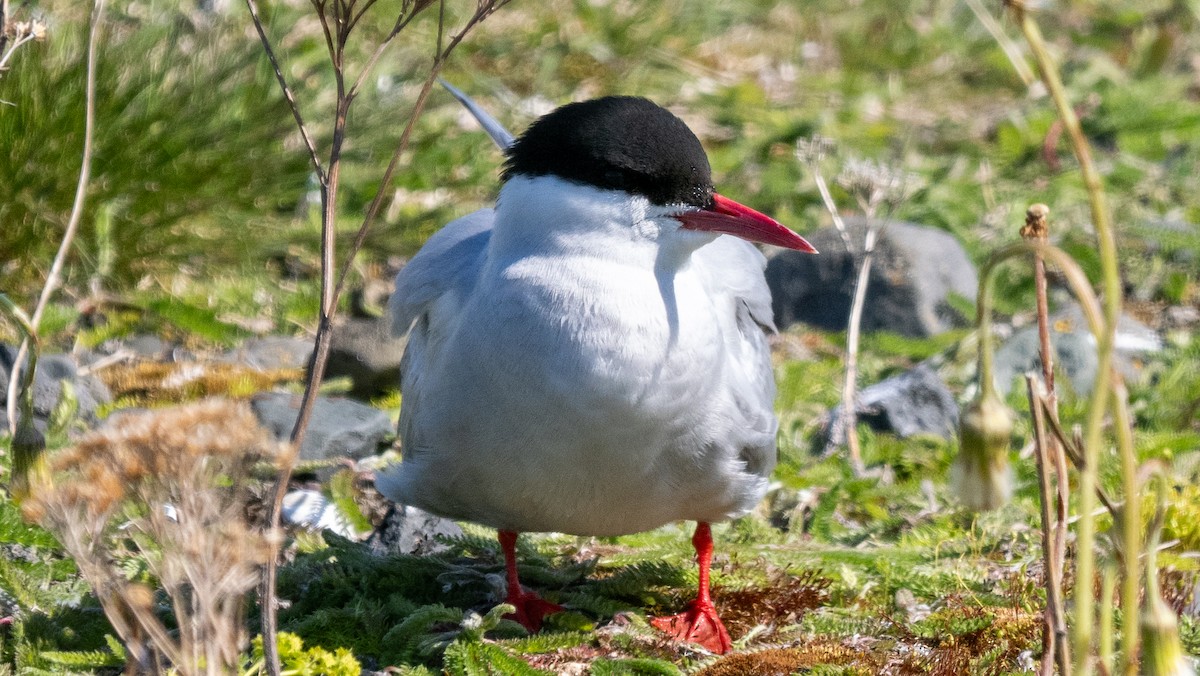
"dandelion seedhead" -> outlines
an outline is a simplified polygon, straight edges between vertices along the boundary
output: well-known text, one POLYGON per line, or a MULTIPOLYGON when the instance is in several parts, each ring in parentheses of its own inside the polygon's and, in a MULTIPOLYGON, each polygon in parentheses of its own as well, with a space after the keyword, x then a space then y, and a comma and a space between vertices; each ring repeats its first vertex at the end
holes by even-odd
POLYGON ((837 143, 833 139, 817 134, 807 137, 802 137, 796 141, 796 157, 803 164, 811 166, 822 161, 828 156, 835 154, 837 150, 837 143))
POLYGON ((47 25, 39 19, 34 19, 29 21, 10 21, 4 28, 6 36, 16 41, 23 41, 31 39, 37 41, 41 41, 45 39, 47 32, 47 25))
POLYGON ((919 179, 916 175, 899 170, 877 161, 849 158, 834 181, 855 197, 861 210, 869 217, 873 216, 881 204, 894 208, 903 202, 918 185, 919 179))
POLYGON ((135 661, 146 667, 153 662, 152 649, 182 674, 229 673, 235 669, 244 643, 244 594, 256 585, 259 567, 274 555, 279 537, 249 525, 244 517, 253 467, 262 461, 278 465, 290 448, 271 439, 245 403, 214 399, 169 409, 121 416, 50 459, 51 481, 22 505, 25 515, 54 532, 94 589, 106 613, 135 661), (150 577, 168 598, 179 631, 168 632, 155 609, 160 596, 141 580, 128 580, 120 564, 135 558, 144 561, 150 577))

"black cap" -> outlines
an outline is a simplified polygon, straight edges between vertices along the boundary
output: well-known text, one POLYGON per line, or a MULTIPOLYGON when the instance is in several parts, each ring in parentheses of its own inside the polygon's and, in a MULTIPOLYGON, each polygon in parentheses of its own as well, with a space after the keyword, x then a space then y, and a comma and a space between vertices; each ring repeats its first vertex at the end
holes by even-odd
POLYGON ((713 187, 708 159, 698 139, 681 120, 663 108, 644 98, 613 96, 565 105, 538 119, 511 145, 503 175, 505 181, 517 176, 555 176, 571 181, 606 189, 617 189, 643 196, 656 205, 683 204, 706 208, 713 204, 713 187))

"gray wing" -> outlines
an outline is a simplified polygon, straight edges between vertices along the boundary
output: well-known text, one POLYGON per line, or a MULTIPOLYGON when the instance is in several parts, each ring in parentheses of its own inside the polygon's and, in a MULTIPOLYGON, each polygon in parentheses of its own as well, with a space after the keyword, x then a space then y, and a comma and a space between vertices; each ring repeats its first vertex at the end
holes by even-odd
POLYGON ((393 334, 399 336, 407 333, 416 321, 428 313, 434 303, 452 295, 460 298, 475 285, 482 259, 490 237, 494 220, 493 209, 482 209, 451 222, 433 235, 407 265, 398 273, 389 306, 393 334))
MULTIPOLYGON (((393 334, 409 334, 400 368, 402 401, 398 430, 404 452, 415 451, 420 445, 415 436, 414 419, 421 407, 422 375, 439 348, 443 337, 460 318, 463 301, 475 286, 491 234, 494 217, 492 209, 484 209, 455 220, 434 235, 399 273, 389 305, 393 334)), ((377 485, 383 494, 398 500, 398 474, 379 474, 377 485)))
POLYGON ((744 420, 743 456, 748 472, 767 477, 775 465, 777 420, 773 409, 776 389, 767 334, 775 334, 770 290, 765 279, 766 258, 753 244, 731 236, 723 235, 693 254, 708 273, 703 278, 713 299, 718 299, 725 315, 720 318, 727 350, 731 362, 726 382, 733 390, 738 413, 744 420))

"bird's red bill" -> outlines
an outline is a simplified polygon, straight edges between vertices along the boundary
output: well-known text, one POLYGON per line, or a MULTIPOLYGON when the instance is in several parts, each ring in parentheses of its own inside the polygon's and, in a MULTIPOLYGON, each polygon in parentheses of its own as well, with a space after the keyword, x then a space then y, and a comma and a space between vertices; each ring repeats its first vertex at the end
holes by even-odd
POLYGON ((817 253, 816 249, 802 237, 769 216, 716 193, 713 208, 681 213, 674 217, 682 223, 684 228, 701 231, 716 232, 735 236, 750 241, 773 245, 809 253, 817 253))

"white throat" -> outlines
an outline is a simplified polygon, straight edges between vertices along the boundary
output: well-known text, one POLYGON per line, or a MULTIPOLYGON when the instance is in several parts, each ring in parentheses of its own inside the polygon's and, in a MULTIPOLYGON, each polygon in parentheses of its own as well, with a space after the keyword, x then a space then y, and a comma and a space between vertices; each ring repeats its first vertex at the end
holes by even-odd
POLYGON ((683 265, 691 252, 715 239, 714 235, 682 229, 680 222, 671 216, 692 207, 654 205, 645 197, 616 190, 608 190, 572 182, 553 176, 524 177, 518 176, 506 181, 497 200, 496 219, 491 246, 492 255, 501 259, 542 254, 618 257, 632 263, 643 260, 651 264, 662 265, 665 257, 683 265))

